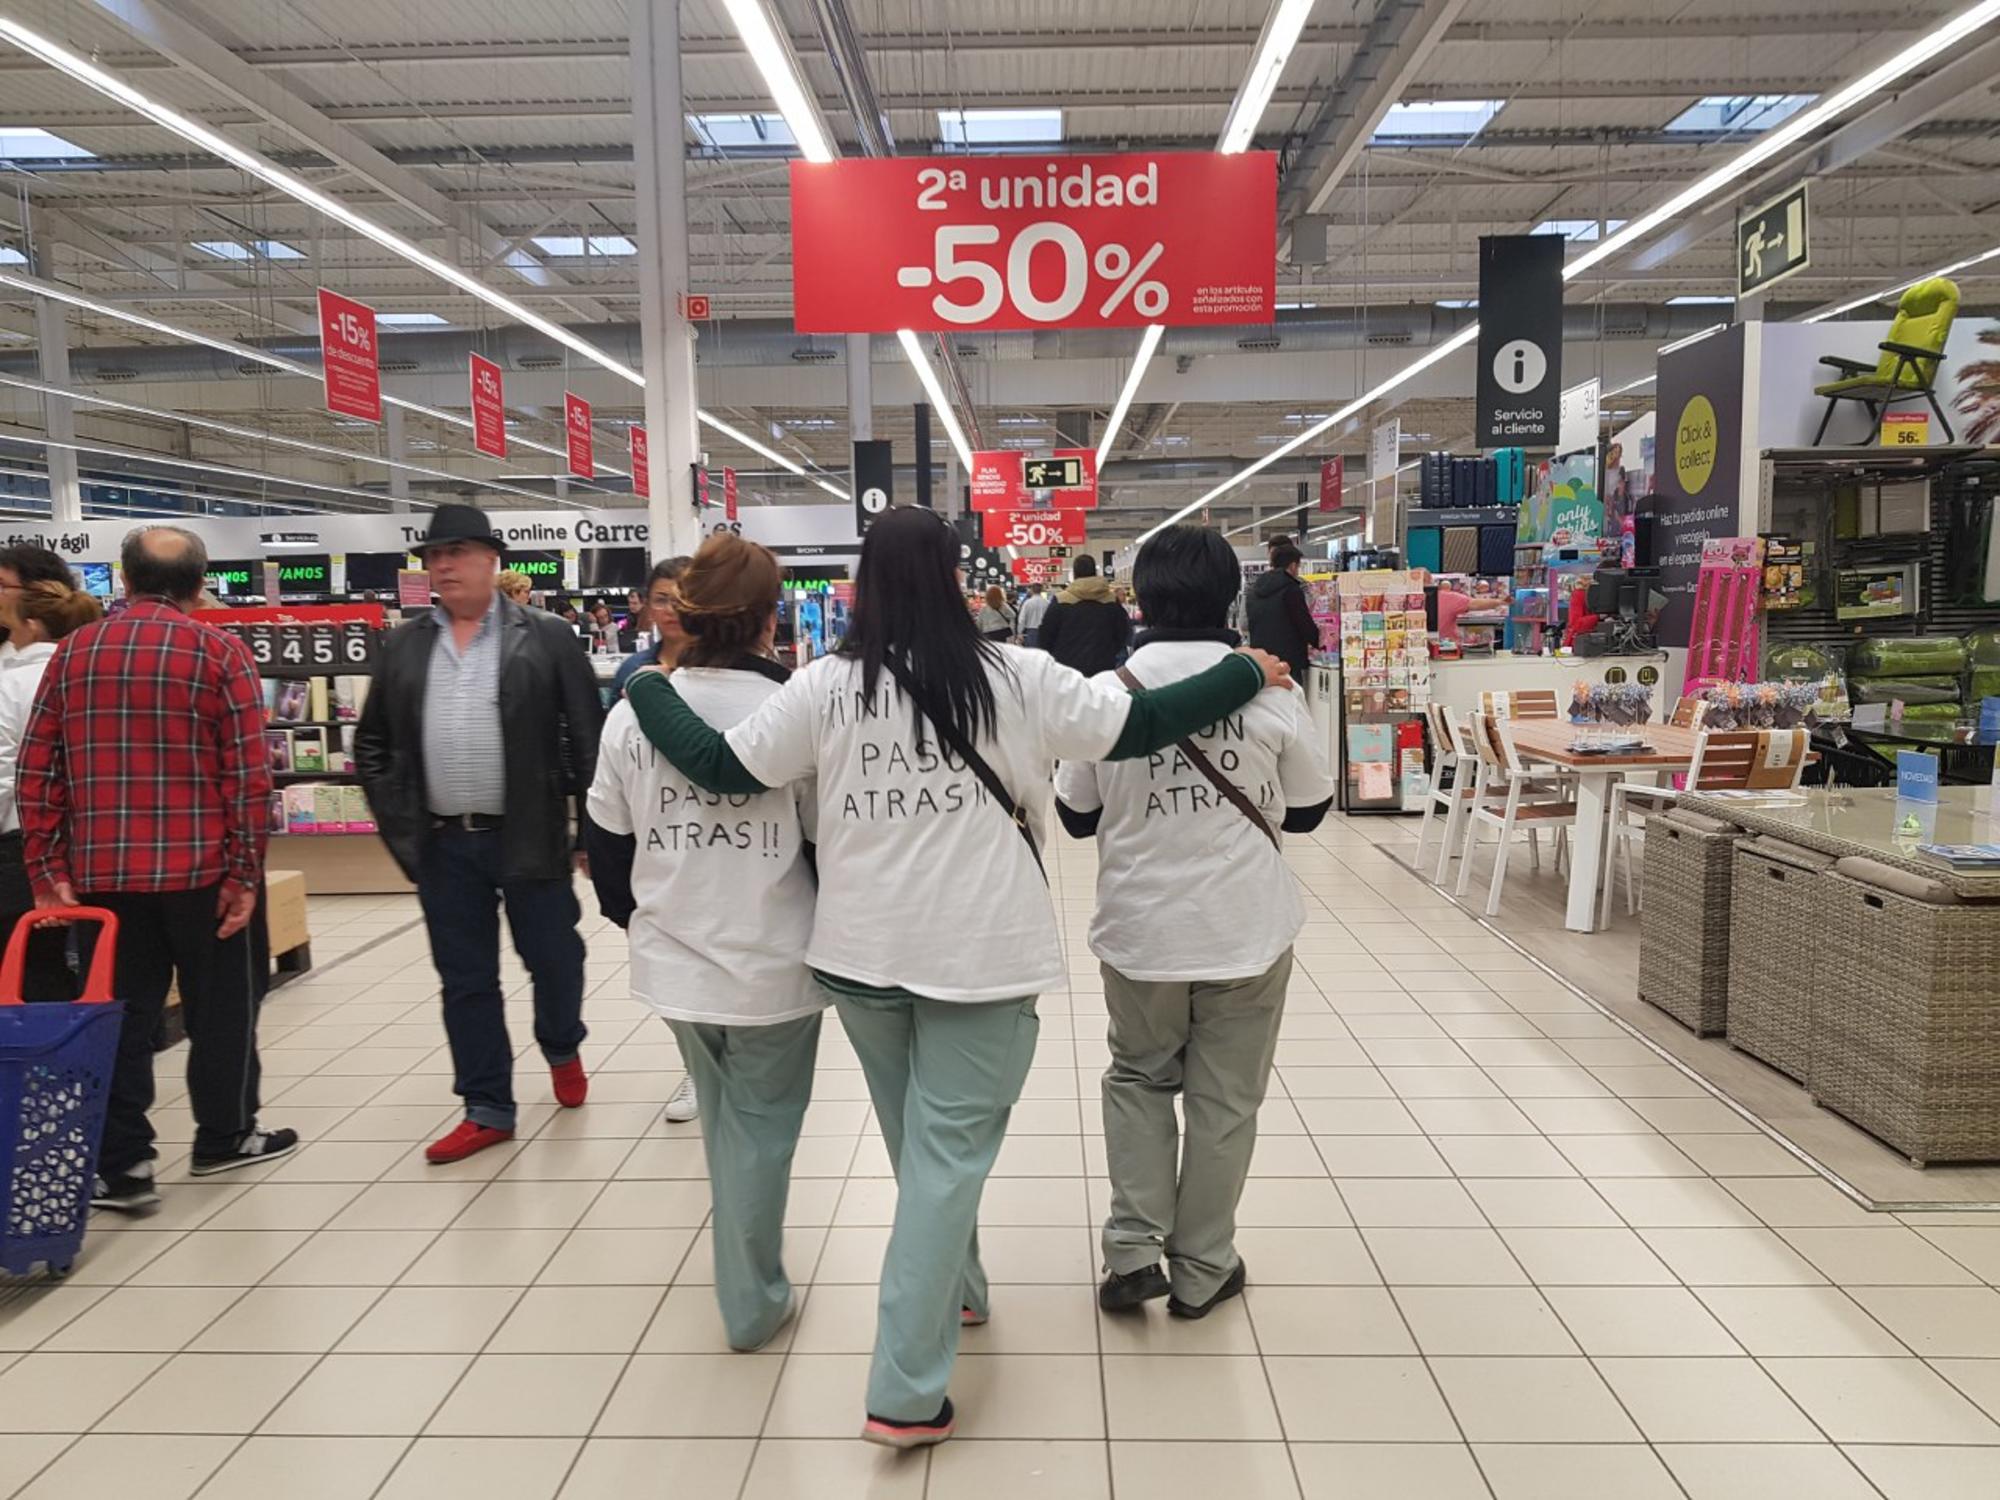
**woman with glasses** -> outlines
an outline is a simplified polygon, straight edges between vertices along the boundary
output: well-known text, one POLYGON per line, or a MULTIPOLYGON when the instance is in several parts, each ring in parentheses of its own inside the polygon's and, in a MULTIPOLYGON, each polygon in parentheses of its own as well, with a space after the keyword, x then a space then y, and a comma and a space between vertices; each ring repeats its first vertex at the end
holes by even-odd
POLYGON ((1121 760, 1150 754, 1289 680, 1284 666, 1261 652, 1234 652, 1205 671, 1151 692, 1093 682, 1042 653, 983 639, 963 600, 957 534, 929 509, 894 509, 873 524, 861 550, 850 630, 835 652, 810 664, 725 735, 710 727, 656 670, 639 672, 627 692, 643 733, 692 782, 711 793, 746 797, 815 776, 820 890, 805 961, 830 991, 861 1064, 900 1190, 882 1277, 863 1438, 900 1449, 942 1442, 955 1428, 947 1392, 961 1325, 987 1320, 987 1287, 974 1239, 980 1197, 1035 1052, 1037 994, 1064 985, 1067 971, 1037 843, 1051 802, 1049 769, 1057 759, 1121 760))

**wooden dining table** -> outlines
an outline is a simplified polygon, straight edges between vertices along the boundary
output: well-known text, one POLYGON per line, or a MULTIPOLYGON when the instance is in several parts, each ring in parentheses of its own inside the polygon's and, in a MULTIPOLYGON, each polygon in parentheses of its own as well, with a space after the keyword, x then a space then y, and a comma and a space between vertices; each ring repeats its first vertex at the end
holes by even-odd
POLYGON ((1670 724, 1648 724, 1635 727, 1645 743, 1642 750, 1612 754, 1582 753, 1572 749, 1587 733, 1612 726, 1572 723, 1564 719, 1514 719, 1506 726, 1523 761, 1553 765, 1577 776, 1577 818, 1570 855, 1565 927, 1575 932, 1595 931, 1597 903, 1607 845, 1607 813, 1613 781, 1634 773, 1669 773, 1689 771, 1694 761, 1700 731, 1670 724))

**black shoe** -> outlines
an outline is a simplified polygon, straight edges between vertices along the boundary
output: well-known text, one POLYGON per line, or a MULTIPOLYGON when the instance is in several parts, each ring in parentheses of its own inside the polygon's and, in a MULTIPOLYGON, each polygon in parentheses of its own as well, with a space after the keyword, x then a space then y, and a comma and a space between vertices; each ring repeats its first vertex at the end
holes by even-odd
POLYGON ((143 1161, 128 1172, 95 1176, 91 1198, 91 1206, 117 1212, 136 1213, 153 1207, 161 1201, 155 1184, 152 1161, 143 1161))
POLYGON ((1199 1305, 1188 1304, 1175 1297, 1170 1298, 1168 1308, 1170 1316, 1193 1320, 1204 1318, 1220 1304, 1242 1294, 1246 1281, 1245 1264, 1240 1260, 1238 1264, 1214 1295, 1199 1305))
POLYGON ((868 1414, 861 1435, 864 1441, 902 1451, 939 1444, 949 1439, 955 1430, 955 1412, 951 1401, 946 1397, 937 1416, 931 1419, 914 1422, 899 1422, 868 1414))
POLYGON ((288 1129, 269 1131, 253 1129, 242 1136, 232 1151, 217 1155, 195 1154, 189 1168, 191 1175, 204 1176, 271 1161, 291 1154, 299 1146, 299 1137, 295 1131, 288 1129))
POLYGON ((1140 1307, 1144 1302, 1170 1295, 1170 1282, 1158 1263, 1130 1273, 1109 1272, 1099 1286, 1097 1303, 1104 1312, 1128 1311, 1140 1307))

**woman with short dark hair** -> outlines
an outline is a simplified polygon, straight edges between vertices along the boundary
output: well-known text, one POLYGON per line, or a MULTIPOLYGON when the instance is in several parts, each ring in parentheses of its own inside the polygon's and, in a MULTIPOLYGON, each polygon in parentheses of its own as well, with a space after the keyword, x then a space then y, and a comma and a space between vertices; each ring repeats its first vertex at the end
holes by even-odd
POLYGON ((1207 671, 1159 691, 1135 694, 1081 677, 1044 654, 982 639, 963 601, 957 533, 928 509, 891 510, 871 526, 860 555, 850 630, 836 651, 801 670, 752 716, 720 735, 655 671, 637 673, 627 694, 643 732, 689 779, 710 792, 748 796, 816 775, 821 888, 806 960, 834 998, 863 1070, 899 1186, 898 1203, 884 1267, 863 1437, 897 1449, 947 1439, 956 1420, 946 1392, 962 1322, 985 1322, 988 1292, 974 1237, 981 1194, 1032 1060, 1038 1028, 1034 996, 1066 982, 1065 963, 1037 842, 1049 803, 1048 765, 1063 757, 1096 760, 1145 756, 1288 680, 1280 663, 1256 653, 1227 654, 1207 671))
MULTIPOLYGON (((1098 840, 1097 904, 1088 939, 1103 974, 1112 1059, 1101 1084, 1112 1201, 1102 1238, 1105 1274, 1099 1306, 1116 1313, 1165 1296, 1174 1316, 1199 1319, 1243 1289, 1247 1271, 1234 1246, 1235 1212, 1249 1168, 1304 908, 1281 853, 1281 832, 1308 833, 1323 819, 1335 790, 1307 710, 1294 695, 1264 694, 1143 765, 1065 761, 1057 772, 1058 809, 1071 835, 1098 840)), ((1132 577, 1147 624, 1128 663, 1108 678, 1137 690, 1160 687, 1212 667, 1238 644, 1225 622, 1241 583, 1240 562, 1218 532, 1188 524, 1161 530, 1141 547, 1132 577)))

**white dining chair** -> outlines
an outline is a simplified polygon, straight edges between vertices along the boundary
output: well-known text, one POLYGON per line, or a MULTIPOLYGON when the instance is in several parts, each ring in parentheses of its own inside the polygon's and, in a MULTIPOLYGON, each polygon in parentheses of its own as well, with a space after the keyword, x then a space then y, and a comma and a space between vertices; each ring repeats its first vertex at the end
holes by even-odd
POLYGON ((1443 809, 1442 830, 1433 883, 1441 884, 1460 837, 1463 811, 1475 794, 1477 761, 1468 744, 1461 740, 1461 731, 1450 708, 1434 702, 1425 711, 1433 746, 1432 772, 1413 865, 1420 873, 1424 866, 1424 851, 1437 813, 1443 809))
POLYGON ((1507 721, 1491 714, 1480 714, 1473 720, 1470 731, 1478 764, 1477 792, 1468 805, 1456 894, 1463 898, 1469 886, 1473 856, 1482 826, 1496 829, 1497 841, 1485 910, 1488 917, 1497 913, 1516 827, 1525 829, 1529 838, 1531 861, 1539 869, 1538 827, 1547 826, 1563 831, 1576 823, 1579 805, 1564 792, 1549 790, 1546 783, 1538 784, 1516 748, 1507 721))

